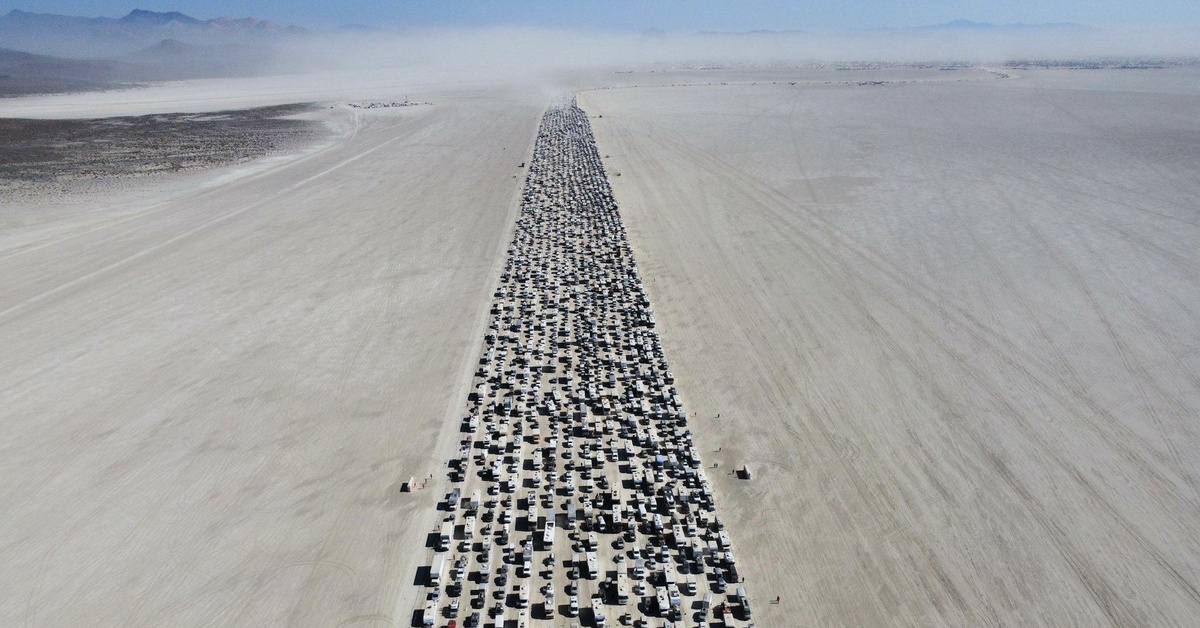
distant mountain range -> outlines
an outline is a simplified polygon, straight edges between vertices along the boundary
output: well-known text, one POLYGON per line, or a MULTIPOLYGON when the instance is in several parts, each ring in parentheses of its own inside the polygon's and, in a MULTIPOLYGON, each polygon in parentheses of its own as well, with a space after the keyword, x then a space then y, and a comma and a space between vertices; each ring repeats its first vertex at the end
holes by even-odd
MULTIPOLYGON (((296 71, 312 61, 294 53, 301 48, 287 45, 299 39, 309 44, 312 34, 299 27, 283 25, 251 17, 237 19, 226 17, 201 20, 176 11, 160 12, 137 9, 120 18, 80 17, 13 10, 0 17, 0 96, 107 88, 163 80, 256 75, 296 71)), ((948 23, 919 27, 852 31, 831 36, 883 37, 951 33, 995 33, 1002 35, 1041 32, 1054 36, 1061 32, 1090 30, 1077 24, 995 24, 956 20, 948 23)), ((716 41, 788 43, 827 36, 807 31, 700 32, 716 41)), ((370 26, 348 25, 326 35, 362 35, 380 31, 370 26)), ((664 38, 660 31, 648 31, 645 37, 664 38)))
POLYGON ((217 18, 204 21, 178 12, 159 12, 136 9, 121 18, 83 17, 34 13, 15 9, 0 17, 0 96, 111 88, 123 85, 163 80, 256 75, 288 70, 279 45, 308 34, 304 29, 254 18, 217 18))
MULTIPOLYGON (((1072 23, 1054 23, 1026 24, 1020 23, 998 24, 959 19, 945 23, 913 27, 860 29, 846 31, 851 34, 887 34, 891 33, 906 34, 925 32, 959 31, 980 32, 998 32, 1066 30, 1085 30, 1089 27, 1072 23)), ((740 32, 718 31, 706 31, 697 34, 704 35, 775 35, 800 36, 819 35, 809 31, 785 30, 755 30, 740 32)))
POLYGON ((899 29, 877 29, 881 30, 892 30, 905 32, 920 31, 942 31, 951 30, 974 31, 1034 31, 1057 30, 1085 30, 1089 27, 1073 23, 1048 23, 1028 24, 1020 23, 998 24, 983 22, 976 22, 964 19, 959 19, 946 23, 899 29))
POLYGON ((0 48, 0 97, 59 92, 117 88, 125 85, 166 80, 263 75, 289 70, 274 48, 232 44, 195 45, 173 40, 164 40, 156 45, 110 59, 85 59, 48 56, 0 48))
POLYGON ((111 88, 126 84, 177 79, 257 75, 287 70, 278 45, 307 34, 306 30, 254 18, 201 20, 178 12, 133 11, 121 18, 95 18, 33 13, 15 9, 0 17, 0 96, 111 88))
POLYGON ((101 89, 114 87, 124 81, 128 68, 120 62, 100 60, 67 59, 4 49, 0 49, 0 96, 16 96, 32 94, 101 89))
POLYGON ((307 31, 299 27, 282 25, 255 18, 235 18, 223 17, 203 21, 178 12, 159 12, 137 9, 120 18, 84 17, 35 13, 15 9, 0 17, 0 47, 38 54, 80 58, 106 58, 117 57, 156 45, 165 40, 171 40, 187 45, 269 45, 289 38, 306 35, 307 31))

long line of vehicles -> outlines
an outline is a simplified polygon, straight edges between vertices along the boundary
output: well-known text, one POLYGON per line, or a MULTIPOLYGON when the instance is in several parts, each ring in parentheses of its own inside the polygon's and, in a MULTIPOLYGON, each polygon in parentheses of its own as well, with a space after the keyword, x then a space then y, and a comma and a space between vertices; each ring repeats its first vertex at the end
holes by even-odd
POLYGON ((541 626, 752 626, 750 601, 741 585, 732 549, 656 333, 654 318, 584 112, 571 101, 552 106, 543 117, 529 170, 516 230, 492 308, 485 344, 463 421, 460 449, 447 468, 454 487, 438 507, 442 518, 430 547, 425 598, 419 611, 423 625, 516 627, 541 626))

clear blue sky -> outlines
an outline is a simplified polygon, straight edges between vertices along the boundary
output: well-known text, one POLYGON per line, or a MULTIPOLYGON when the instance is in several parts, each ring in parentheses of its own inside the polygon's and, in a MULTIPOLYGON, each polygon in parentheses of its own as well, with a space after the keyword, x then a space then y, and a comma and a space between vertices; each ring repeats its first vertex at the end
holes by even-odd
POLYGON ((917 26, 942 23, 961 18, 981 22, 1009 23, 1073 22, 1092 25, 1127 24, 1200 25, 1200 0, 859 0, 781 1, 759 0, 254 0, 0 0, 0 14, 14 8, 35 12, 118 17, 135 8, 163 11, 175 10, 203 19, 227 15, 237 17, 253 16, 316 29, 330 28, 349 23, 397 27, 509 24, 611 30, 640 30, 655 28, 671 31, 723 30, 738 31, 762 29, 826 31, 865 28, 917 26))

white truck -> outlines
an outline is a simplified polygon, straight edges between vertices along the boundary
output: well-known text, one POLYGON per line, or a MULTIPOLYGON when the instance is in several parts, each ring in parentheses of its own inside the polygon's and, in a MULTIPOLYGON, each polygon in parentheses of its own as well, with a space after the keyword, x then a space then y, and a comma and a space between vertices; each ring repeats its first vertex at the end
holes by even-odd
POLYGON ((430 568, 428 579, 428 585, 431 587, 436 587, 440 586, 441 580, 445 567, 446 558, 444 554, 438 554, 434 559, 430 568))

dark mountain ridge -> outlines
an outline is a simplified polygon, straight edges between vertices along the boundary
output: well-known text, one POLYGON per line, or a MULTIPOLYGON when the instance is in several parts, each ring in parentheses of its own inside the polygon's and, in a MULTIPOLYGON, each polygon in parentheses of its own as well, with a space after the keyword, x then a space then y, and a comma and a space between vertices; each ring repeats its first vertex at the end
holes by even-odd
POLYGON ((109 60, 88 60, 59 58, 0 48, 0 96, 15 96, 46 93, 102 89, 116 87, 123 83, 132 82, 132 69, 127 64, 109 60))
POLYGON ((167 12, 157 12, 139 9, 135 9, 117 21, 123 24, 144 27, 152 27, 165 25, 174 22, 186 25, 199 25, 204 23, 203 21, 183 14, 177 11, 167 12))
POLYGON ((118 57, 155 45, 164 40, 173 40, 192 45, 237 44, 244 45, 270 45, 307 34, 306 30, 251 17, 243 18, 220 17, 207 20, 198 19, 176 11, 160 12, 136 9, 121 18, 83 17, 37 13, 15 9, 0 17, 0 47, 46 55, 87 59, 118 57))

